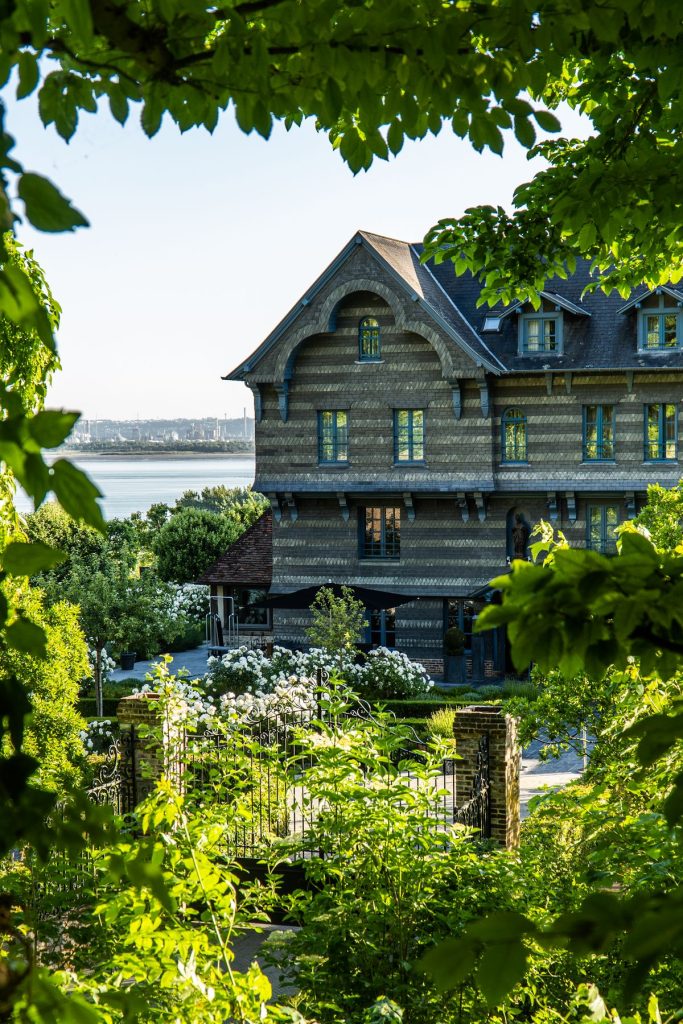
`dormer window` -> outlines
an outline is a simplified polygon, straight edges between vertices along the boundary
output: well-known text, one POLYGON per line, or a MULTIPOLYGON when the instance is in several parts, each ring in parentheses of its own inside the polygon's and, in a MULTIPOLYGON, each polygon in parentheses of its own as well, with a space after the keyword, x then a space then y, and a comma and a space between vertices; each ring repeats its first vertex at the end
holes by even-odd
POLYGON ((639 315, 639 348, 644 351, 664 351, 681 348, 681 341, 683 334, 683 328, 681 324, 681 310, 677 308, 665 308, 663 295, 660 299, 660 308, 656 310, 650 308, 642 310, 639 315))
POLYGON ((380 326, 378 320, 372 317, 365 317, 360 321, 359 328, 359 361, 379 361, 381 357, 380 332, 380 326))
POLYGON ((560 312, 547 313, 540 312, 520 315, 520 354, 559 354, 562 350, 562 316, 560 312))

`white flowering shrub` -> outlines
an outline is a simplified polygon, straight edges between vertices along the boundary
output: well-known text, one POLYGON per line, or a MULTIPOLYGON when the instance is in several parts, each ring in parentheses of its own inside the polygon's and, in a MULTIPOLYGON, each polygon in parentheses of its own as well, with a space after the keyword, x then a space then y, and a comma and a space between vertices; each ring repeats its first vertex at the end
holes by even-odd
POLYGON ((87 754, 107 754, 118 733, 118 728, 115 722, 106 718, 89 722, 86 728, 80 732, 80 739, 87 754))
POLYGON ((425 696, 433 686, 433 682, 422 665, 411 661, 405 654, 380 647, 368 653, 366 662, 356 676, 356 684, 359 692, 364 696, 377 699, 398 699, 425 696))
POLYGON ((262 650, 243 646, 217 657, 209 658, 207 672, 203 680, 203 687, 207 694, 218 697, 227 692, 239 693, 273 692, 276 686, 293 678, 316 679, 318 670, 322 670, 324 679, 337 677, 353 687, 358 671, 350 660, 345 660, 340 671, 339 661, 322 649, 313 649, 307 652, 294 652, 276 645, 273 650, 272 658, 268 659, 262 650))
POLYGON ((167 714, 175 721, 181 721, 189 728, 220 730, 268 718, 292 714, 313 716, 318 710, 318 697, 315 680, 292 677, 277 681, 268 693, 261 690, 239 693, 227 691, 216 696, 190 683, 173 677, 161 675, 135 692, 142 693, 151 692, 160 693, 167 714))
POLYGON ((252 693, 269 688, 272 669, 268 660, 262 650, 243 646, 217 657, 209 657, 208 662, 208 670, 203 679, 203 687, 207 694, 217 698, 228 692, 237 693, 252 693))
POLYGON ((404 698, 425 696, 434 684, 423 666, 410 660, 405 654, 383 648, 370 651, 364 666, 355 665, 349 658, 341 662, 323 649, 315 648, 307 652, 294 652, 282 647, 274 647, 272 658, 268 659, 263 651, 242 646, 217 658, 210 658, 208 671, 203 680, 202 688, 216 699, 227 693, 238 694, 272 693, 278 685, 293 679, 316 679, 318 670, 323 670, 323 679, 337 679, 364 696, 372 698, 404 698))
POLYGON ((178 585, 169 583, 170 593, 170 614, 175 619, 182 618, 190 622, 203 621, 209 610, 209 587, 204 585, 187 583, 178 585))

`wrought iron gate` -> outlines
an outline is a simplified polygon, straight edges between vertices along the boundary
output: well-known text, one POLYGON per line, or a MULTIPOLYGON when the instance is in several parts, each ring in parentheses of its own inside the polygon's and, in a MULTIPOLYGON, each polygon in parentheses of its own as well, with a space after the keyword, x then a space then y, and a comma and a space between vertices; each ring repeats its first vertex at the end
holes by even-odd
POLYGON ((135 730, 133 726, 123 730, 110 747, 104 762, 97 771, 87 791, 88 798, 95 804, 112 806, 116 814, 123 815, 133 812, 138 800, 136 789, 136 741, 135 730))
POLYGON ((487 839, 491 837, 491 797, 489 767, 489 744, 488 735, 482 735, 479 740, 471 792, 470 796, 466 802, 454 810, 454 822, 471 827, 478 830, 480 839, 487 839))

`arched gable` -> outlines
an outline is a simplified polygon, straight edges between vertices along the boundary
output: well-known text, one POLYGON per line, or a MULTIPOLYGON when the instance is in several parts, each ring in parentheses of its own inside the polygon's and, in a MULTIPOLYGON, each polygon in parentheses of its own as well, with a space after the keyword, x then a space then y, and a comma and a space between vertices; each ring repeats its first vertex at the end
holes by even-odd
POLYGON ((427 324, 407 316, 404 303, 396 292, 384 283, 372 278, 358 277, 340 284, 332 290, 322 303, 315 317, 310 319, 307 324, 293 331, 281 345, 275 368, 275 381, 284 382, 291 379, 300 347, 308 339, 315 335, 331 335, 334 331, 336 310, 344 299, 356 292, 369 292, 377 295, 385 301, 393 313, 396 330, 421 336, 431 344, 439 359, 444 378, 449 379, 459 372, 454 365, 452 347, 437 331, 427 324))

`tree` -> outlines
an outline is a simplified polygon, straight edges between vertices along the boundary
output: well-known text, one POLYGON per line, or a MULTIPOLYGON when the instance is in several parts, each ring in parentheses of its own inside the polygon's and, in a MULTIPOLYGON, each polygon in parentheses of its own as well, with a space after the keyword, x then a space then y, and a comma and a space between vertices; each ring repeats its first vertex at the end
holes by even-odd
POLYGON ((27 614, 44 629, 47 640, 45 658, 9 649, 0 649, 0 677, 19 677, 30 693, 32 708, 27 723, 24 751, 38 761, 40 783, 60 790, 79 779, 78 767, 83 754, 80 732, 85 725, 76 708, 80 683, 90 674, 85 638, 79 623, 77 607, 64 601, 46 607, 42 592, 32 588, 22 594, 22 605, 27 614))
MULTIPOLYGON (((634 794, 644 788, 647 799, 640 804, 646 818, 658 815, 664 826, 649 847, 652 857, 663 860, 662 844, 676 853, 665 876, 647 855, 638 854, 635 875, 643 881, 635 891, 625 891, 621 875, 611 892, 606 877, 598 872, 599 888, 564 915, 542 926, 523 915, 496 915, 488 921, 477 922, 429 956, 425 965, 445 987, 453 987, 477 965, 482 990, 495 991, 499 1000, 525 975, 530 942, 549 948, 560 946, 580 955, 611 952, 619 942, 619 955, 631 963, 625 991, 631 997, 646 982, 649 972, 670 955, 679 956, 683 945, 683 890, 681 886, 680 825, 683 820, 683 715, 681 708, 683 649, 683 559, 678 550, 659 549, 630 522, 621 530, 615 557, 569 548, 562 538, 557 542, 548 528, 541 529, 541 540, 531 548, 537 563, 514 561, 510 573, 491 582, 502 592, 502 604, 488 606, 478 618, 477 631, 506 625, 514 664, 520 672, 534 662, 542 672, 568 681, 585 673, 596 685, 607 676, 612 693, 595 722, 612 742, 621 744, 621 759, 612 764, 613 774, 622 771, 624 789, 634 794), (621 714, 614 715, 616 701, 622 701, 621 714)), ((598 805, 596 823, 608 813, 598 805)), ((617 834, 629 821, 616 819, 617 834)), ((608 830, 608 843, 613 846, 615 830, 608 830)), ((558 699, 568 699, 556 686, 558 699)))
POLYGON ((161 579, 182 583, 195 581, 201 574, 237 537, 241 531, 234 520, 219 514, 196 508, 185 508, 174 515, 160 529, 153 543, 153 549, 157 557, 157 570, 161 579))
POLYGON ((228 488, 223 485, 205 486, 200 493, 189 490, 185 492, 178 498, 174 509, 170 510, 172 514, 183 508, 197 508, 214 512, 232 515, 235 519, 242 523, 244 529, 251 525, 263 512, 268 506, 267 498, 257 492, 253 491, 251 487, 240 487, 228 488))
POLYGON ((364 616, 364 607, 363 602, 355 598, 351 588, 342 585, 340 596, 336 596, 331 588, 323 587, 318 591, 311 606, 312 622, 306 633, 312 645, 321 647, 337 660, 340 670, 345 658, 349 657, 354 651, 361 638, 363 629, 367 626, 364 616))
POLYGON ((664 551, 672 551, 683 542, 683 482, 679 482, 675 488, 667 489, 658 484, 648 484, 648 501, 634 521, 634 525, 646 528, 656 547, 664 551))
POLYGON ((58 579, 64 579, 69 572, 70 560, 72 556, 80 559, 93 557, 98 559, 104 556, 106 541, 102 534, 91 527, 79 523, 69 516, 59 504, 53 501, 44 504, 37 510, 26 517, 26 531, 29 541, 52 545, 67 555, 66 559, 49 571, 58 579))

